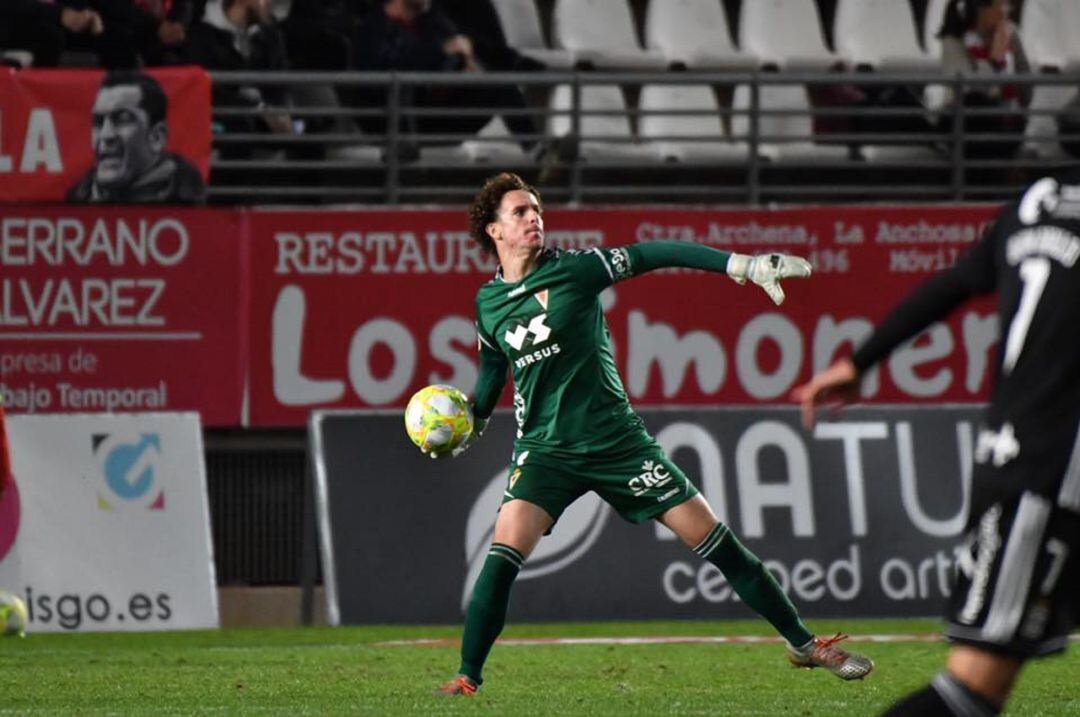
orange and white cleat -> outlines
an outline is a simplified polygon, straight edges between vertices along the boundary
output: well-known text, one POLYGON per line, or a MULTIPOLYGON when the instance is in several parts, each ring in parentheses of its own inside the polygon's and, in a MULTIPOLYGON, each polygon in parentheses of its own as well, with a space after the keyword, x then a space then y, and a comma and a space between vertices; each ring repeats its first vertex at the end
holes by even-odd
POLYGON ((480 686, 470 678, 464 675, 457 675, 457 676, 439 688, 435 693, 446 695, 463 695, 470 696, 475 695, 480 686))
POLYGON ((863 655, 848 652, 835 645, 849 636, 839 633, 831 638, 816 638, 806 645, 798 648, 789 645, 787 649, 789 659, 793 666, 807 668, 823 667, 838 677, 844 680, 862 679, 875 669, 873 661, 863 655))

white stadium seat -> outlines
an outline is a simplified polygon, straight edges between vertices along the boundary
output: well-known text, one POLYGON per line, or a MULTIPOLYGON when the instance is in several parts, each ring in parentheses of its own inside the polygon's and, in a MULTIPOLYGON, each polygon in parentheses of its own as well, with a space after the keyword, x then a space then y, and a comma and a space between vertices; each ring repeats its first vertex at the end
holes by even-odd
POLYGON ((1030 115, 1025 130, 1025 139, 1024 152, 1045 159, 1066 159, 1071 157, 1065 151, 1057 138, 1058 130, 1056 115, 1077 93, 1076 85, 1035 85, 1028 111, 1039 113, 1030 115))
MULTIPOLYGON (((580 98, 582 114, 580 120, 578 150, 579 156, 583 161, 638 160, 654 158, 651 150, 635 142, 622 89, 616 85, 599 85, 587 84, 581 86, 580 98)), ((573 86, 562 84, 554 89, 550 102, 549 134, 555 137, 566 137, 572 133, 572 117, 567 112, 573 108, 573 86)))
POLYGON ((469 139, 455 145, 431 146, 421 146, 420 151, 420 160, 437 164, 456 164, 460 163, 477 164, 493 164, 497 163, 518 164, 525 164, 528 160, 523 148, 514 138, 503 120, 500 116, 494 116, 477 134, 475 139, 469 139))
POLYGON ((748 70, 757 66, 757 58, 738 50, 732 41, 724 9, 720 0, 650 0, 645 21, 645 41, 648 48, 661 51, 670 64, 684 66, 690 69, 721 69, 748 70))
POLYGON ((627 0, 556 0, 553 12, 553 44, 557 47, 573 52, 578 63, 587 63, 598 69, 616 70, 651 69, 661 69, 667 67, 667 61, 660 51, 642 49, 635 29, 632 12, 627 0))
POLYGON ((572 68, 575 61, 573 53, 565 50, 551 49, 544 40, 539 13, 534 0, 494 0, 495 9, 508 45, 524 55, 543 63, 551 70, 564 70, 572 68))
POLYGON ((756 56, 763 65, 774 65, 782 69, 797 69, 816 70, 827 69, 839 62, 839 58, 827 48, 824 38, 815 0, 747 0, 742 4, 740 18, 739 45, 743 52, 756 56))
POLYGON ((1065 72, 1073 72, 1080 69, 1080 2, 1076 0, 1026 0, 1023 6, 1020 25, 1025 50, 1033 69, 1053 68, 1065 72))
POLYGON ((745 142, 731 142, 727 138, 714 91, 710 85, 649 84, 642 88, 639 100, 639 136, 645 145, 652 148, 659 160, 686 163, 743 161, 749 155, 745 142), (671 110, 694 111, 696 114, 672 114, 671 110))
POLYGON ((941 40, 937 37, 945 17, 945 12, 950 0, 930 0, 926 9, 923 25, 923 47, 928 55, 940 61, 941 55, 941 40))
MULTIPOLYGON (((759 102, 761 112, 758 127, 759 136, 764 138, 758 146, 758 155, 779 163, 787 161, 842 161, 850 155, 847 146, 824 145, 815 143, 809 138, 813 132, 811 108, 806 90, 803 85, 781 85, 765 84, 760 87, 759 102), (771 114, 776 111, 793 113, 789 114, 771 114)), ((743 84, 736 87, 732 107, 739 112, 732 117, 733 139, 745 142, 750 130, 750 117, 746 113, 751 107, 751 86, 743 84)))
POLYGON ((918 71, 931 70, 940 66, 939 58, 927 55, 920 46, 911 5, 903 0, 837 0, 833 37, 837 54, 853 67, 867 66, 879 71, 918 71))

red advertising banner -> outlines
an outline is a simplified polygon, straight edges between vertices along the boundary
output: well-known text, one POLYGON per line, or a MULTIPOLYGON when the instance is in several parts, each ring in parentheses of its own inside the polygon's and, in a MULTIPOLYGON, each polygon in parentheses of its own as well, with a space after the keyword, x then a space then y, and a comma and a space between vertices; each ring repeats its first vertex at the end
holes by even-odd
MULTIPOLYGON (((811 280, 786 282, 787 303, 776 308, 757 287, 737 285, 724 276, 684 270, 659 271, 621 283, 602 295, 626 389, 636 405, 774 404, 786 402, 790 389, 852 347, 912 287, 953 262, 980 234, 997 210, 989 207, 837 207, 768 211, 729 211, 662 208, 548 211, 546 218, 548 244, 578 249, 664 239, 689 240, 744 253, 780 251, 808 256, 816 268, 811 280)), ((466 234, 464 211, 405 210, 401 211, 259 212, 252 214, 250 420, 253 425, 299 426, 313 408, 401 408, 413 391, 431 382, 450 383, 471 392, 476 378, 474 300, 476 289, 491 277, 496 266, 466 234)), ((986 400, 998 330, 991 299, 965 306, 945 324, 934 326, 867 378, 865 399, 871 403, 971 403, 986 400)))
POLYGON ((94 70, 19 70, 0 68, 0 202, 153 203, 200 203, 208 176, 211 140, 209 75, 200 68, 186 67, 110 73, 94 70))
POLYGON ((199 410, 207 425, 239 425, 247 360, 246 215, 239 212, 176 209, 21 207, 0 210, 0 393, 8 413, 199 410))

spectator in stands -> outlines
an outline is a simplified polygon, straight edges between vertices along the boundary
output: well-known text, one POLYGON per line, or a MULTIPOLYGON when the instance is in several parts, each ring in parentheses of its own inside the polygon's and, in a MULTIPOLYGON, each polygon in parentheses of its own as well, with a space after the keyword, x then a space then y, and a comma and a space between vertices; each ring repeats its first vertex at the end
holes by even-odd
MULTIPOLYGON (((962 72, 970 74, 1001 77, 1003 81, 996 85, 986 85, 969 89, 960 98, 948 95, 946 105, 961 101, 967 107, 983 109, 998 107, 1006 111, 1001 114, 966 115, 964 128, 966 136, 984 133, 1006 133, 1015 135, 1015 141, 997 141, 987 140, 965 143, 968 156, 992 157, 1012 154, 1020 147, 1027 118, 1014 112, 1031 104, 1032 86, 1006 82, 1008 76, 1030 72, 1030 68, 1017 28, 1010 19, 1011 3, 1007 0, 951 0, 946 9, 942 26, 938 34, 941 39, 942 67, 948 73, 962 72)), ((946 112, 942 117, 943 131, 949 131, 953 118, 946 112)))
POLYGON ((521 54, 508 44, 492 0, 434 0, 434 8, 444 13, 459 30, 471 40, 475 53, 485 68, 492 71, 518 72, 527 71, 541 71, 547 68, 544 63, 521 54))
POLYGON ((292 0, 288 15, 281 24, 290 66, 295 69, 340 71, 348 68, 351 52, 349 37, 351 30, 351 14, 349 8, 340 0, 292 0))
POLYGON ((23 49, 32 53, 34 66, 54 67, 60 64, 62 51, 70 50, 94 53, 100 65, 108 69, 136 67, 137 59, 133 37, 134 11, 129 0, 60 0, 0 0, 0 46, 13 49, 23 49))
MULTIPOLYGON (((485 68, 471 39, 460 32, 445 14, 432 7, 431 0, 386 0, 363 17, 353 43, 356 55, 356 68, 363 71, 478 72, 485 68)), ((491 119, 490 115, 463 115, 455 111, 432 116, 417 117, 407 108, 502 108, 519 111, 528 108, 525 98, 519 87, 511 85, 485 85, 463 86, 438 85, 434 86, 410 86, 402 101, 406 108, 403 113, 404 131, 410 132, 467 135, 477 132, 491 119)), ((537 119, 530 114, 507 113, 502 115, 510 130, 521 137, 521 143, 527 152, 539 146, 536 136, 540 130, 537 119)), ((380 88, 359 95, 359 103, 376 106, 386 106, 386 92, 380 88)), ((379 133, 385 132, 385 119, 376 118, 360 125, 367 131, 379 133)))
POLYGON ((167 116, 168 99, 161 85, 151 76, 132 71, 115 71, 107 74, 98 91, 93 108, 92 142, 96 165, 68 192, 68 201, 78 203, 202 203, 205 198, 205 186, 200 172, 183 157, 165 150, 168 135, 167 116))
POLYGON ((183 57, 183 48, 188 28, 193 20, 193 11, 192 0, 134 0, 136 18, 135 25, 136 40, 144 64, 152 66, 160 65, 181 64, 183 57))
MULTIPOLYGON (((211 70, 241 71, 246 70, 280 71, 288 68, 284 39, 270 12, 268 0, 211 0, 206 3, 203 15, 189 30, 185 50, 185 60, 211 70)), ((295 130, 291 117, 282 108, 288 105, 288 92, 282 87, 248 85, 240 86, 215 83, 213 89, 213 103, 215 107, 278 108, 256 116, 222 118, 221 127, 225 132, 266 132, 285 135, 292 134, 295 130)))

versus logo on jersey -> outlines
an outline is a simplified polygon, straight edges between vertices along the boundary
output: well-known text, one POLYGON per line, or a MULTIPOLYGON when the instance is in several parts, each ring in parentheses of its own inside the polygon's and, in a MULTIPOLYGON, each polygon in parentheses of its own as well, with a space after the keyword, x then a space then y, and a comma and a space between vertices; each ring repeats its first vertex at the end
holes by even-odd
MULTIPOLYGON (((531 346, 538 346, 548 341, 552 333, 551 328, 546 325, 549 290, 543 290, 533 294, 533 298, 545 309, 545 313, 540 314, 532 318, 527 325, 518 324, 504 333, 504 339, 513 349, 520 352, 525 347, 527 342, 531 346)), ((558 343, 553 342, 549 345, 519 356, 514 362, 517 368, 521 368, 562 352, 558 343)))
POLYGON ((505 332, 504 338, 510 346, 519 351, 524 347, 526 338, 531 337, 530 344, 535 345, 545 342, 551 334, 551 330, 545 323, 548 314, 544 313, 532 318, 527 326, 519 324, 505 332))

